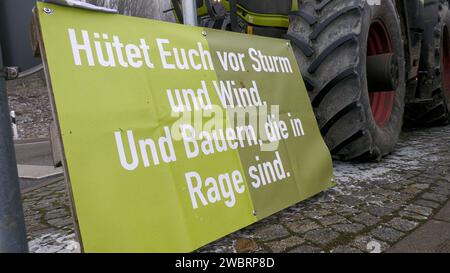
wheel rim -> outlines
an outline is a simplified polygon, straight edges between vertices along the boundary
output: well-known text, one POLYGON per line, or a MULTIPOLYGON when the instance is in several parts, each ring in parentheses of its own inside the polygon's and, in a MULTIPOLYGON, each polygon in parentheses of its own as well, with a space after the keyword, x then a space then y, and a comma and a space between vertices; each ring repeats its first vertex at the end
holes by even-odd
POLYGON ((442 78, 443 83, 444 91, 449 99, 450 97, 450 37, 449 32, 447 27, 445 27, 444 30, 442 48, 441 52, 443 60, 443 80, 442 78))
MULTIPOLYGON (((378 126, 383 127, 387 124, 390 119, 392 113, 394 102, 395 94, 395 90, 391 90, 379 91, 375 92, 371 91, 370 86, 368 87, 369 93, 369 97, 372 115, 375 121, 378 126)), ((368 39, 367 56, 371 56, 381 54, 394 53, 390 36, 384 24, 381 20, 374 20, 371 24, 368 35, 368 39)))

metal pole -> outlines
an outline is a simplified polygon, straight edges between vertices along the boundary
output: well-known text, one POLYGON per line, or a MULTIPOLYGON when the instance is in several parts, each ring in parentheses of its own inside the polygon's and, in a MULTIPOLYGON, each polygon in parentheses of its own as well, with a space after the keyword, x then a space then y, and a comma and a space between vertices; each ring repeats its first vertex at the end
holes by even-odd
POLYGON ((230 5, 230 16, 231 26, 231 30, 235 32, 239 32, 238 18, 237 11, 237 6, 236 0, 231 0, 229 1, 230 5))
POLYGON ((0 253, 21 253, 28 252, 28 248, 26 234, 23 211, 19 184, 15 153, 11 130, 10 115, 3 71, 3 63, 0 44, 0 253))
POLYGON ((13 139, 15 140, 19 138, 18 133, 16 118, 15 111, 11 111, 10 114, 11 119, 11 123, 13 135, 13 139))
POLYGON ((197 13, 196 0, 182 0, 183 18, 184 24, 187 25, 197 26, 197 13))

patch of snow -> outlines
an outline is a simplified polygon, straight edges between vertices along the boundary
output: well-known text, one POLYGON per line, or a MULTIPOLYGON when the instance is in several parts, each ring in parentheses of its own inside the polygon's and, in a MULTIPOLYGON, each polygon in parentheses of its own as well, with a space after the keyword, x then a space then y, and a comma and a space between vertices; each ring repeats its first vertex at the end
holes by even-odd
POLYGON ((80 247, 79 243, 75 239, 75 234, 64 234, 56 232, 54 233, 45 234, 28 242, 29 250, 32 253, 80 253, 80 247))
POLYGON ((382 166, 374 166, 370 168, 362 168, 366 164, 362 164, 358 165, 359 164, 344 163, 340 162, 335 164, 334 174, 337 181, 342 183, 349 182, 353 182, 383 179, 385 175, 393 169, 382 166))

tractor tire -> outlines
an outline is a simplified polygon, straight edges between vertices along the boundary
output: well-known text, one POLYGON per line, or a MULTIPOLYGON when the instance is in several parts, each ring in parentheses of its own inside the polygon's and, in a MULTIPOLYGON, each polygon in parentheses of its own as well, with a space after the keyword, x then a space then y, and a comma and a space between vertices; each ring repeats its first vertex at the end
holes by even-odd
POLYGON ((444 125, 450 123, 450 17, 449 4, 447 0, 429 0, 425 2, 425 28, 424 39, 422 45, 422 52, 419 69, 420 71, 419 78, 418 91, 419 97, 427 96, 432 98, 432 100, 424 103, 407 105, 405 111, 405 125, 409 127, 444 125))
POLYGON ((403 121, 405 89, 405 66, 403 41, 400 20, 393 1, 383 1, 381 5, 369 5, 367 0, 301 0, 299 4, 299 10, 290 15, 290 25, 286 37, 291 40, 298 63, 313 106, 322 135, 334 158, 341 160, 369 161, 378 160, 392 151, 398 141, 403 121), (397 85, 391 90, 374 92, 368 83, 367 70, 367 56, 392 53, 397 62, 397 85))

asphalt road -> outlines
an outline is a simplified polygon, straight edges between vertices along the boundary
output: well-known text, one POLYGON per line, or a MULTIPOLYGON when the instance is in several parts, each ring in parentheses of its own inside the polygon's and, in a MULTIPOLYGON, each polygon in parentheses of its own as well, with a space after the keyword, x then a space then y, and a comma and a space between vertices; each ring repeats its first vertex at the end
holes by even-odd
POLYGON ((51 145, 49 140, 45 139, 41 139, 39 140, 35 140, 24 142, 19 142, 15 143, 16 156, 17 164, 30 165, 50 166, 53 165, 53 161, 51 151, 51 145))
MULTIPOLYGON (((15 144, 16 156, 17 164, 26 165, 53 166, 53 162, 51 148, 51 142, 47 139, 36 139, 38 140, 17 141, 15 144)), ((22 191, 31 189, 47 183, 50 181, 55 179, 55 177, 49 177, 51 178, 39 179, 27 179, 19 178, 20 186, 22 191)))

